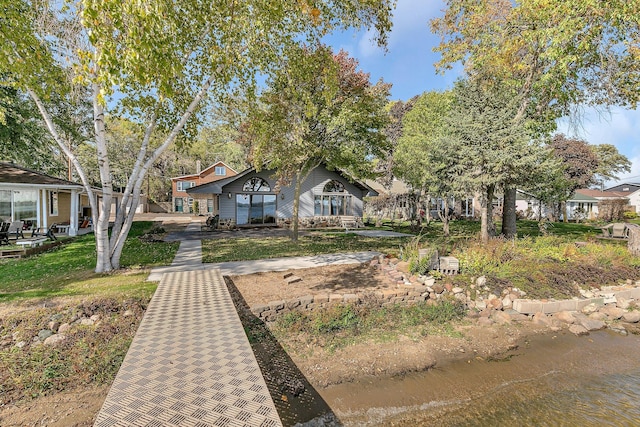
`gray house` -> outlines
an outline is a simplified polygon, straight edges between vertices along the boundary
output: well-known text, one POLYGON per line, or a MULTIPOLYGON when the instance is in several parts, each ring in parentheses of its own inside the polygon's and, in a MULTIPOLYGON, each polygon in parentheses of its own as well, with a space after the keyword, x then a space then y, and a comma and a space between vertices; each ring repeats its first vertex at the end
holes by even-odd
MULTIPOLYGON (((294 193, 295 181, 287 186, 278 187, 276 178, 273 170, 263 170, 259 172, 252 168, 231 177, 189 188, 186 192, 191 195, 209 195, 218 199, 218 210, 210 214, 219 216, 221 226, 231 227, 236 226, 288 226, 293 215, 294 193)), ((338 225, 343 217, 362 217, 363 209, 363 197, 377 195, 376 191, 360 181, 351 181, 340 171, 330 171, 324 166, 319 166, 312 171, 302 185, 300 198, 299 219, 303 227, 318 227, 338 225)))

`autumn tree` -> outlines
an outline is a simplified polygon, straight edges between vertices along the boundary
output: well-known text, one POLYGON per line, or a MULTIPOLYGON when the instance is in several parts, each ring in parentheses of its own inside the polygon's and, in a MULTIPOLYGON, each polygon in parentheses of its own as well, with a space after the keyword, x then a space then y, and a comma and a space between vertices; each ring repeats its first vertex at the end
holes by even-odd
POLYGON ((385 109, 388 99, 390 85, 380 82, 371 85, 368 74, 358 69, 358 62, 342 51, 335 55, 328 47, 318 46, 313 48, 299 48, 296 55, 290 56, 288 63, 269 83, 269 87, 260 98, 260 105, 251 112, 248 121, 248 130, 252 143, 253 164, 259 171, 268 161, 268 167, 275 170, 280 184, 292 182, 295 190, 294 198, 292 239, 297 241, 299 200, 301 186, 312 170, 323 163, 330 169, 338 168, 352 178, 360 178, 371 174, 374 165, 373 158, 382 155, 386 147, 386 138, 382 131, 388 119, 385 109))
POLYGON ((375 27, 379 44, 384 44, 391 24, 392 0, 347 2, 330 0, 233 0, 210 2, 187 0, 172 2, 157 0, 134 2, 104 0, 59 2, 53 1, 1 0, 0 39, 0 75, 9 76, 8 83, 28 94, 37 107, 59 149, 69 158, 89 197, 94 218, 97 255, 96 272, 105 272, 119 268, 121 252, 130 227, 146 174, 164 151, 184 132, 197 126, 198 113, 206 103, 223 102, 243 91, 253 94, 258 74, 269 77, 293 47, 314 41, 333 30, 375 27), (67 146, 53 118, 50 102, 53 96, 63 97, 70 102, 90 101, 93 108, 93 140, 100 174, 100 197, 102 208, 98 209, 96 193, 74 150, 67 146), (134 164, 123 191, 122 207, 117 213, 112 231, 108 233, 110 208, 113 200, 113 182, 105 118, 110 112, 112 116, 124 116, 143 125, 144 129, 134 164), (163 136, 157 146, 150 145, 157 133, 163 136))
MULTIPOLYGON (((640 22, 640 2, 619 0, 605 2, 576 0, 558 1, 536 0, 446 0, 445 16, 432 20, 432 30, 441 36, 441 43, 435 50, 443 54, 437 65, 441 72, 461 61, 471 79, 504 82, 518 94, 519 104, 514 113, 516 119, 527 117, 537 133, 542 134, 554 131, 554 119, 570 113, 576 105, 587 105, 636 107, 640 96, 640 22)), ((515 215, 503 220, 513 224, 509 227, 515 229, 515 215)), ((504 192, 514 194, 515 187, 504 192)))

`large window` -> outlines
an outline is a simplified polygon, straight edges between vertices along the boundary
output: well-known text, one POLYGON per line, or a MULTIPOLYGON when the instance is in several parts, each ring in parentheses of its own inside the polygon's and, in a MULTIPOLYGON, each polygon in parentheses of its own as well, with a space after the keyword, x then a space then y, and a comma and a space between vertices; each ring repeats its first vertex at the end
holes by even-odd
POLYGON ((236 221, 238 225, 255 224, 274 224, 276 215, 276 195, 248 194, 236 194, 237 214, 236 221))
POLYGON ((226 174, 226 167, 224 166, 216 166, 215 169, 215 175, 220 176, 225 176, 226 174))
POLYGON ((17 191, 14 191, 14 220, 20 220, 24 221, 29 220, 35 221, 37 218, 37 191, 33 190, 21 190, 17 191))
POLYGON ((11 190, 0 190, 0 220, 11 220, 11 190))
POLYGON ((351 195, 347 193, 343 184, 333 179, 324 186, 322 194, 315 195, 314 200, 314 214, 317 216, 332 216, 351 215, 352 210, 351 203, 352 202, 351 195))
POLYGON ((177 184, 177 191, 186 191, 186 189, 196 186, 194 185, 197 184, 193 181, 178 181, 177 184))

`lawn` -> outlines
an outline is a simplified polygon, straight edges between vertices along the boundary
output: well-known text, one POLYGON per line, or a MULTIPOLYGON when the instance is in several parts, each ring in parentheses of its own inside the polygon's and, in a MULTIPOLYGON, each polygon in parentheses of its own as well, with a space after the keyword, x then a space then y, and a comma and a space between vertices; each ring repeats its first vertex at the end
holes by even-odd
POLYGON ((262 238, 263 239, 247 238, 220 239, 203 241, 203 262, 210 263, 244 260, 252 260, 283 257, 303 256, 341 252, 378 251, 386 253, 398 253, 400 249, 410 238, 380 238, 363 236, 351 233, 337 232, 322 232, 300 237, 297 243, 286 237, 262 238))
MULTIPOLYGON (((141 272, 132 274, 130 269, 126 274, 119 272, 114 274, 102 275, 94 273, 96 258, 94 234, 90 234, 67 240, 64 244, 44 253, 23 259, 9 259, 0 261, 0 302, 5 302, 23 299, 79 295, 103 295, 134 291, 149 292, 156 287, 145 282, 147 275, 141 272)), ((138 238, 152 227, 152 222, 135 222, 123 249, 121 264, 125 268, 142 269, 154 266, 170 264, 178 248, 179 243, 145 242, 138 238)))

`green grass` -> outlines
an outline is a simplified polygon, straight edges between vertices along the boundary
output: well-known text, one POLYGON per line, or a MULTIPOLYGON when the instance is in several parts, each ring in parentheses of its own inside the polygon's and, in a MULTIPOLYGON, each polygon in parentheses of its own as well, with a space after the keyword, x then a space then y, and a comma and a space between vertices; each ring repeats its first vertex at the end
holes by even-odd
POLYGON ((457 300, 443 300, 436 304, 419 303, 412 306, 398 305, 383 307, 368 304, 354 305, 340 305, 313 312, 291 312, 279 318, 272 329, 275 336, 281 341, 291 340, 302 335, 308 340, 318 343, 331 350, 355 343, 373 340, 393 341, 404 335, 417 338, 428 335, 439 335, 458 336, 453 327, 452 322, 462 319, 466 313, 466 307, 457 300))
POLYGON ((264 238, 260 239, 250 238, 207 240, 203 242, 203 262, 209 263, 244 260, 252 260, 281 257, 302 256, 343 252, 354 252, 371 250, 387 253, 398 253, 401 246, 411 238, 379 238, 363 236, 350 233, 323 232, 301 237, 296 243, 285 237, 264 238))
MULTIPOLYGON (((0 303, 22 299, 77 295, 110 294, 140 289, 148 291, 155 287, 144 282, 146 275, 129 275, 117 274, 101 275, 94 273, 96 259, 95 242, 93 233, 68 240, 62 245, 41 254, 22 259, 11 259, 0 261, 0 303)), ((170 264, 178 248, 179 243, 149 243, 141 241, 138 237, 151 228, 152 222, 135 222, 124 247, 121 262, 122 267, 147 267, 170 264)))

